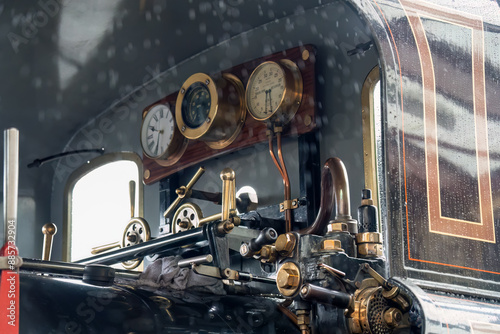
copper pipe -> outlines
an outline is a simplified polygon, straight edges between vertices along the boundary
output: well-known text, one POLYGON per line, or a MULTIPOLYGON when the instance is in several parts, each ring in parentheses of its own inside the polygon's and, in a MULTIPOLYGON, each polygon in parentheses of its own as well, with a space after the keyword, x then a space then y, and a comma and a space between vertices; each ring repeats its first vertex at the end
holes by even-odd
POLYGON ((283 304, 278 304, 278 309, 286 316, 297 326, 298 326, 297 320, 297 316, 285 306, 283 304))
POLYGON ((349 192, 347 172, 343 163, 339 158, 330 158, 325 163, 322 170, 321 181, 321 192, 320 207, 316 219, 312 225, 299 231, 300 234, 323 234, 326 227, 330 219, 335 204, 336 211, 336 219, 351 219, 350 211, 349 192))
MULTIPOLYGON (((277 132, 277 139, 278 155, 279 159, 282 169, 283 173, 283 177, 285 197, 285 201, 290 201, 291 197, 290 181, 289 178, 283 157, 282 151, 281 132, 277 132)), ((286 232, 290 232, 292 229, 292 215, 291 208, 286 208, 285 212, 286 232)))
POLYGON ((273 161, 279 171, 282 178, 284 179, 284 175, 280 165, 279 164, 274 153, 273 146, 272 137, 273 139, 273 135, 272 133, 268 135, 269 143, 269 151, 273 161))

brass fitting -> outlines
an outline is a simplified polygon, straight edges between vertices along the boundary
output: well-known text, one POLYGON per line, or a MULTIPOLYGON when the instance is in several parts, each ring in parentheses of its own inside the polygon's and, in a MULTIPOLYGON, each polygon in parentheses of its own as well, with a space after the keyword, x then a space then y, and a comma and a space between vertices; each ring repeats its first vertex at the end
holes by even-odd
POLYGON ((290 233, 281 234, 277 239, 275 243, 275 247, 278 253, 282 256, 286 257, 290 255, 293 251, 296 246, 297 241, 297 237, 292 233, 288 232, 290 233))
POLYGON ((264 245, 260 251, 260 258, 261 262, 267 263, 271 263, 276 261, 277 259, 277 253, 276 248, 271 245, 264 245))
POLYGON ((298 310, 296 311, 297 319, 297 324, 302 333, 308 333, 310 332, 309 328, 310 322, 309 311, 307 310, 298 310))
POLYGON ((356 234, 356 240, 358 252, 358 256, 364 258, 383 257, 383 250, 382 237, 380 233, 376 232, 366 232, 364 233, 360 233, 356 234))
POLYGON ((402 312, 399 309, 395 308, 389 308, 384 312, 383 317, 384 320, 389 327, 394 328, 398 326, 402 320, 403 318, 402 312))
POLYGON ((338 222, 332 222, 327 225, 327 233, 338 232, 348 232, 348 227, 346 223, 338 222))
POLYGON ((290 297, 296 295, 298 291, 301 284, 301 277, 300 270, 296 264, 292 262, 287 262, 282 265, 278 271, 276 280, 278 289, 282 295, 286 297, 290 297))
POLYGON ((321 251, 331 251, 340 252, 344 250, 341 247, 341 242, 340 240, 332 239, 326 239, 322 241, 321 246, 321 251))
POLYGON ((227 221, 220 222, 217 227, 217 232, 221 235, 227 234, 230 233, 235 226, 233 222, 230 220, 225 220, 227 221))
POLYGON ((278 287, 285 289, 289 289, 298 286, 299 282, 299 275, 298 273, 294 271, 289 269, 281 270, 277 277, 277 283, 278 287))

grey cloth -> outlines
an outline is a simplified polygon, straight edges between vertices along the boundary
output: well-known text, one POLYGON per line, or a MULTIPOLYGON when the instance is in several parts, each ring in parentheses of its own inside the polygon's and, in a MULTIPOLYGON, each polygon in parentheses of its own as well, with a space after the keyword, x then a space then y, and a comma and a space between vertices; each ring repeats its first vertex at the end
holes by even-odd
POLYGON ((161 289, 160 288, 181 291, 194 291, 205 292, 218 295, 226 295, 222 281, 218 279, 196 274, 190 267, 180 268, 178 265, 178 261, 183 258, 179 256, 171 256, 158 259, 149 265, 136 282, 137 286, 146 286, 161 289))

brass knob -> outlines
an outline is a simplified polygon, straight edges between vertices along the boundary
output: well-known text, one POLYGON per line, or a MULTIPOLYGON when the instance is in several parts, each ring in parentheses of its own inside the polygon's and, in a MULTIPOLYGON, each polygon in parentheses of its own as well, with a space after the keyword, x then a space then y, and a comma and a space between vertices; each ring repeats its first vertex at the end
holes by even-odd
POLYGON ((220 174, 220 178, 223 180, 234 180, 235 178, 235 172, 230 168, 224 168, 221 172, 220 174))
POLYGON ((279 236, 276 241, 275 246, 280 255, 285 256, 287 256, 291 254, 296 245, 297 238, 296 237, 293 233, 286 233, 279 236))
POLYGON ((46 223, 42 228, 42 233, 45 235, 49 234, 50 235, 55 235, 57 232, 57 228, 55 224, 51 223, 46 223))

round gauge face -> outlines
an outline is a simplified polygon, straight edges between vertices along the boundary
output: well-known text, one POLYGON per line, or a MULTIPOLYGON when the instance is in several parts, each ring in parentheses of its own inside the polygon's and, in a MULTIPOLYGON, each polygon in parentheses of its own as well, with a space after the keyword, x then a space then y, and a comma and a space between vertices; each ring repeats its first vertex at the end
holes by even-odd
POLYGON ((255 69, 250 78, 247 86, 246 97, 247 108, 254 118, 261 120, 267 119, 273 115, 281 104, 285 90, 285 74, 281 66, 273 62, 267 62, 260 65, 255 69))
POLYGON ((173 117, 173 113, 167 105, 159 104, 151 108, 143 119, 143 123, 141 129, 141 143, 144 153, 151 158, 156 159, 160 158, 165 158, 166 152, 172 142, 176 125, 173 117))
POLYGON ((182 102, 182 118, 185 124, 190 128, 197 128, 203 124, 207 120, 211 107, 211 97, 210 92, 208 87, 202 83, 198 82, 195 82, 186 90, 185 97, 182 102))

